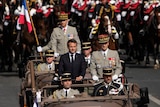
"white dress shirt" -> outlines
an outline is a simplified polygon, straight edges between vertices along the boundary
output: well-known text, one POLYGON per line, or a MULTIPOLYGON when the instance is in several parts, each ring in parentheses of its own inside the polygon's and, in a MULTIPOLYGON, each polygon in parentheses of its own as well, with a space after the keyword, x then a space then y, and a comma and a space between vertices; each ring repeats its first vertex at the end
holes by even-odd
POLYGON ((102 55, 104 56, 104 60, 106 58, 108 51, 108 49, 104 51, 102 51, 102 55))

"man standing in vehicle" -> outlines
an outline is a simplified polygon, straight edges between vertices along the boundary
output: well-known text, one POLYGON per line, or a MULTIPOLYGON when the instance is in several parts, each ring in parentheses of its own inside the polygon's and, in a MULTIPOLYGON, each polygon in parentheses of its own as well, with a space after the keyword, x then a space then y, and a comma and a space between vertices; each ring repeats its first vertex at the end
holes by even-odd
POLYGON ((74 39, 70 39, 72 40, 69 40, 67 44, 69 50, 70 51, 65 54, 61 56, 59 64, 59 70, 58 72, 60 77, 63 73, 64 73, 68 71, 70 71, 72 78, 73 79, 75 79, 77 81, 81 81, 83 78, 85 74, 86 66, 85 60, 83 56, 84 55, 82 55, 78 53, 76 53, 77 49, 77 41, 74 39))
POLYGON ((98 41, 101 47, 101 49, 97 51, 94 51, 92 54, 91 61, 90 70, 91 68, 92 79, 96 81, 98 81, 100 80, 98 79, 103 77, 103 68, 109 68, 107 67, 113 68, 114 72, 113 79, 117 79, 119 75, 120 73, 121 75, 122 69, 122 68, 119 56, 117 51, 115 50, 111 50, 108 48, 109 44, 109 40, 110 38, 108 34, 102 34, 98 36, 98 41))
POLYGON ((55 51, 55 57, 59 57, 58 56, 63 54, 67 52, 68 52, 67 44, 66 46, 68 40, 73 39, 75 39, 77 42, 77 52, 80 52, 81 50, 81 45, 80 41, 76 28, 68 25, 69 20, 68 18, 68 14, 64 12, 61 12, 58 17, 58 20, 60 24, 58 27, 54 28, 50 38, 50 40, 48 44, 46 46, 42 47, 41 46, 37 47, 38 52, 41 52, 46 50, 51 49, 55 51))
MULTIPOLYGON (((74 83, 78 84, 77 83, 81 84, 83 79, 86 72, 86 63, 83 55, 82 55, 78 53, 76 53, 77 51, 77 41, 74 39, 70 39, 67 43, 68 49, 70 51, 60 57, 59 67, 59 71, 58 72, 59 76, 60 76, 64 73, 69 71, 71 74, 71 78, 75 80, 74 81, 73 83, 74 83)), ((82 89, 81 92, 83 91, 82 89)))

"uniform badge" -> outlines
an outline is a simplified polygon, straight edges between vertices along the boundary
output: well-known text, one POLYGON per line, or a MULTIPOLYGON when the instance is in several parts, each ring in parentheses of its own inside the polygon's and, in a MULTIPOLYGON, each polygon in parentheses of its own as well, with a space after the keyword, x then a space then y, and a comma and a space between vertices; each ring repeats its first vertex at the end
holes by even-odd
POLYGON ((100 95, 102 95, 103 91, 104 90, 99 90, 100 95))
POLYGON ((68 38, 71 39, 75 38, 74 37, 73 34, 68 34, 68 38))
POLYGON ((116 66, 116 59, 113 57, 109 58, 108 57, 109 62, 109 66, 112 67, 116 66))

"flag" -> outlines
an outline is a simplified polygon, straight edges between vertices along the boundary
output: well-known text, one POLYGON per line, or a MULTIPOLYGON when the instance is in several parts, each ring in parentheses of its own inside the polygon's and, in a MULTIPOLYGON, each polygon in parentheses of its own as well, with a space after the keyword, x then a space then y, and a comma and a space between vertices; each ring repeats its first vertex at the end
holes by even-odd
POLYGON ((29 33, 32 31, 32 27, 30 19, 28 10, 27 9, 26 0, 22 0, 22 7, 19 18, 19 22, 17 23, 22 24, 27 24, 27 26, 29 33))

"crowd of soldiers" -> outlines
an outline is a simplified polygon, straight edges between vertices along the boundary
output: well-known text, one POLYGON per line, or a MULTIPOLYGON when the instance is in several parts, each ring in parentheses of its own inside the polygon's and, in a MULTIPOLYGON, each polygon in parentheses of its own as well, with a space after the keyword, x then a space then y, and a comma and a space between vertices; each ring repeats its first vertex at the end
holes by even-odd
MULTIPOLYGON (((73 0, 69 1, 65 0, 54 0, 46 1, 38 0, 36 1, 32 0, 27 2, 29 7, 30 16, 38 15, 38 13, 43 14, 43 17, 48 17, 54 12, 54 17, 56 24, 52 26, 53 31, 50 32, 50 37, 46 44, 38 44, 38 52, 43 52, 46 50, 50 49, 54 50, 55 57, 57 58, 67 52, 68 52, 67 41, 74 38, 78 42, 78 47, 77 52, 81 54, 81 46, 83 41, 91 41, 92 50, 99 50, 99 47, 94 48, 93 45, 95 45, 98 39, 98 36, 102 34, 109 35, 110 39, 117 47, 112 50, 118 50, 122 41, 127 42, 122 40, 122 34, 125 33, 127 40, 128 46, 131 50, 133 44, 136 43, 136 39, 134 42, 134 31, 132 31, 132 27, 138 27, 132 24, 134 23, 133 19, 139 17, 137 14, 142 14, 137 26, 142 26, 137 32, 143 36, 148 29, 149 28, 145 27, 149 25, 152 14, 155 8, 159 8, 159 0, 148 0, 150 1, 142 0, 84 0, 73 0), (140 5, 144 9, 137 13, 137 11, 140 5)), ((27 43, 29 41, 20 40, 21 36, 12 37, 11 35, 19 34, 15 32, 23 31, 24 27, 18 25, 17 21, 19 16, 21 12, 21 1, 15 0, 11 1, 0 1, 1 24, 0 31, 1 35, 0 37, 2 50, 9 51, 7 52, 1 53, 1 63, 6 63, 10 66, 8 70, 11 70, 12 66, 13 58, 13 44, 16 42, 18 44, 21 42, 27 43), (8 57, 6 62, 3 62, 4 56, 8 57), (13 26, 10 22, 15 22, 13 26), (13 38, 16 38, 15 41, 13 38)), ((159 29, 159 24, 157 24, 157 29, 159 29)), ((24 51, 23 52, 24 55, 24 51)))

